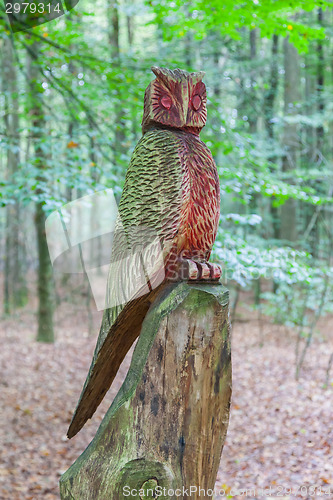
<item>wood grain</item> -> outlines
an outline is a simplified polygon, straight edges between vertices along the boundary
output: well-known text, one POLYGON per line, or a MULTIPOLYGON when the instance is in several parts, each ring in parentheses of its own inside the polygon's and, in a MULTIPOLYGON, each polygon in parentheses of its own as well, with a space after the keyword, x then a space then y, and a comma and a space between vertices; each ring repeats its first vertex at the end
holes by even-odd
MULTIPOLYGON (((125 495, 124 487, 140 489, 159 487, 169 489, 197 486, 207 490, 214 487, 228 424, 231 392, 231 358, 228 322, 228 292, 219 284, 191 284, 183 283, 167 284, 160 290, 145 319, 126 379, 105 417, 94 439, 85 451, 62 477, 60 483, 62 500, 103 500, 133 498, 125 495)), ((206 498, 194 493, 191 498, 206 498)), ((178 498, 175 496, 164 496, 161 498, 178 498)))

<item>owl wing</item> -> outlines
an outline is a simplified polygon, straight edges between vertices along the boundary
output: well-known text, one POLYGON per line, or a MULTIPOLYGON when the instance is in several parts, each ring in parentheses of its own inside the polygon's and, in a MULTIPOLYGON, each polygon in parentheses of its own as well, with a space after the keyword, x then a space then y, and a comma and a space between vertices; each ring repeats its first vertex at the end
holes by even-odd
POLYGON ((81 395, 67 434, 69 438, 73 437, 93 414, 109 389, 123 359, 140 332, 142 323, 152 301, 163 285, 164 273, 164 261, 174 243, 179 228, 182 199, 182 166, 178 152, 179 144, 177 137, 171 130, 153 129, 145 134, 136 146, 127 171, 124 188, 119 206, 119 216, 116 227, 112 250, 107 290, 107 308, 104 312, 102 323, 93 358, 81 395))

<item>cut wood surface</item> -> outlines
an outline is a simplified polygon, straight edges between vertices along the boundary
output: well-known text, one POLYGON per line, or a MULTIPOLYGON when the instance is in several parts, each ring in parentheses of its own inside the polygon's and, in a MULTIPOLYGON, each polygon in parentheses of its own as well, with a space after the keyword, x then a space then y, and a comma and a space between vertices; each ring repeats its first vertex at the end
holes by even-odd
MULTIPOLYGON (((159 292, 145 319, 126 379, 103 420, 95 437, 84 452, 60 479, 61 500, 103 500, 128 498, 125 487, 138 490, 157 487, 169 489, 186 488, 195 485, 206 490, 214 487, 228 423, 231 391, 231 366, 228 321, 228 292, 221 284, 189 284, 184 282, 169 285, 159 292)), ((195 494, 190 498, 204 498, 195 494)), ((162 498, 176 498, 176 496, 166 496, 162 498)))

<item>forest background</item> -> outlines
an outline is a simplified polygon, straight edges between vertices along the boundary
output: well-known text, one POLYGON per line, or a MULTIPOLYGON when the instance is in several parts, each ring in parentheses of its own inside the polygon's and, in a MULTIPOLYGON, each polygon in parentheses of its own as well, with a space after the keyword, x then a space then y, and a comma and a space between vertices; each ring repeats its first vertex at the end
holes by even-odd
MULTIPOLYGON (((264 345, 264 326, 268 323, 281 324, 295 347, 294 375, 299 380, 308 350, 314 341, 326 342, 322 381, 326 389, 331 386, 331 369, 333 362, 332 336, 319 326, 331 323, 333 283, 333 172, 332 163, 333 131, 332 108, 333 61, 332 28, 333 11, 331 1, 244 0, 240 2, 212 0, 190 2, 159 0, 99 0, 92 2, 80 0, 76 8, 57 19, 25 32, 12 33, 2 5, 0 9, 1 86, 0 103, 0 261, 2 314, 0 323, 5 340, 26 321, 23 341, 53 343, 58 337, 57 311, 66 303, 66 320, 74 322, 78 306, 85 312, 86 324, 80 329, 97 335, 95 306, 88 280, 84 274, 53 273, 45 235, 45 219, 65 204, 110 187, 119 201, 126 169, 135 145, 140 137, 144 90, 153 77, 149 67, 156 65, 195 71, 204 70, 208 96, 208 120, 201 136, 213 153, 219 172, 221 188, 221 221, 212 259, 222 264, 224 282, 231 292, 231 314, 235 323, 246 316, 258 318, 258 345, 264 345)), ((97 253, 102 250, 98 244, 93 247, 97 253)))

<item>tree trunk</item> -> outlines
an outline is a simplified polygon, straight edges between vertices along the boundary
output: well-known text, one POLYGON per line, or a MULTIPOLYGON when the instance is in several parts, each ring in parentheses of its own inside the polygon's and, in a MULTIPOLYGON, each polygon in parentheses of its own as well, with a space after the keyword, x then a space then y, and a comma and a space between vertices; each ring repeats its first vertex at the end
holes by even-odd
MULTIPOLYGON (((279 40, 278 35, 273 35, 271 53, 270 76, 269 87, 264 96, 264 113, 265 127, 267 131, 268 137, 273 147, 274 135, 274 126, 273 119, 278 87, 279 76, 278 69, 278 50, 279 40)), ((279 239, 280 231, 280 223, 279 214, 276 206, 274 206, 274 198, 272 198, 270 204, 270 209, 272 224, 272 228, 273 238, 277 240, 279 239)), ((271 157, 267 160, 272 163, 276 162, 276 158, 271 157)))
MULTIPOLYGON (((322 121, 324 119, 323 115, 325 107, 323 94, 324 88, 324 54, 322 41, 318 39, 316 53, 317 57, 316 72, 316 87, 315 91, 316 97, 318 113, 322 121)), ((314 257, 319 257, 319 245, 320 241, 319 218, 318 216, 319 212, 318 207, 308 206, 306 212, 308 214, 307 221, 307 226, 306 231, 311 228, 309 232, 310 248, 311 252, 314 257)), ((314 164, 318 167, 323 166, 325 154, 324 147, 324 130, 323 123, 321 123, 315 130, 314 155, 312 151, 310 163, 310 169, 314 164)), ((318 10, 317 18, 319 25, 323 25, 323 11, 320 7, 318 10)), ((314 181, 314 186, 320 193, 320 182, 314 181)))
POLYGON ((47 156, 44 149, 41 146, 41 140, 45 133, 46 124, 44 114, 42 99, 42 91, 39 82, 40 76, 38 66, 38 55, 40 47, 36 41, 31 47, 31 52, 34 56, 29 58, 30 100, 30 112, 34 134, 36 164, 39 171, 36 193, 41 199, 36 204, 35 221, 38 251, 38 298, 39 302, 38 309, 38 326, 37 341, 46 342, 54 342, 53 317, 54 307, 53 272, 52 265, 50 260, 46 238, 45 227, 45 221, 46 217, 44 209, 45 202, 42 198, 44 193, 43 186, 46 182, 45 175, 45 171, 47 168, 47 156))
MULTIPOLYGON (((289 37, 284 40, 284 68, 285 72, 284 85, 284 111, 285 117, 296 115, 299 111, 297 105, 300 99, 300 69, 299 56, 297 50, 289 41, 289 37)), ((288 123, 286 122, 284 126, 283 143, 285 151, 282 167, 283 171, 286 172, 297 168, 298 160, 299 142, 298 125, 294 123, 288 123)), ((289 198, 281 208, 281 215, 280 238, 289 242, 293 242, 297 240, 296 223, 296 201, 289 198)), ((290 177, 287 181, 292 182, 292 177, 290 177)))
POLYGON ((211 89, 214 106, 216 110, 214 114, 210 115, 210 127, 218 141, 219 145, 215 150, 214 157, 217 165, 224 163, 224 149, 221 145, 222 142, 221 137, 221 116, 217 109, 221 106, 222 100, 222 89, 221 74, 223 74, 224 60, 225 56, 223 53, 222 48, 224 45, 224 41, 220 33, 213 30, 211 35, 202 41, 202 53, 205 53, 207 45, 213 49, 212 58, 212 63, 216 71, 216 72, 212 74, 212 85, 211 89))
MULTIPOLYGON (((318 111, 322 118, 325 109, 324 102, 323 92, 324 90, 324 57, 323 44, 320 39, 317 43, 317 93, 318 111)), ((324 130, 322 122, 317 128, 317 158, 318 164, 322 164, 323 151, 324 141, 324 130)), ((323 12, 322 8, 318 8, 318 21, 319 25, 323 25, 323 12)))
POLYGON ((254 66, 257 56, 257 29, 252 29, 249 34, 250 50, 250 59, 251 63, 250 78, 250 86, 251 84, 249 95, 250 100, 250 104, 248 114, 249 125, 250 129, 250 133, 257 133, 257 126, 258 116, 256 106, 257 108, 257 94, 255 89, 256 81, 257 67, 255 70, 254 66))
POLYGON ((192 67, 193 46, 193 37, 192 32, 188 31, 183 38, 184 46, 184 58, 185 68, 189 71, 191 71, 192 67))
MULTIPOLYGON (((256 134, 258 130, 258 114, 257 109, 258 101, 256 87, 257 69, 256 65, 257 53, 257 29, 252 29, 249 33, 250 57, 251 66, 250 71, 250 85, 249 100, 248 115, 250 134, 256 134)), ((253 191, 249 205, 250 213, 260 213, 260 195, 253 191)), ((261 294, 261 282, 259 277, 253 283, 255 302, 255 306, 260 306, 261 294)))
POLYGON ((274 109, 277 95, 278 81, 278 62, 277 58, 278 54, 278 35, 273 35, 272 44, 271 54, 270 73, 270 78, 268 90, 265 94, 264 99, 264 111, 265 125, 269 138, 272 139, 274 138, 274 125, 273 121, 274 113, 274 109))
MULTIPOLYGON (((20 213, 20 204, 18 199, 13 199, 14 203, 7 206, 6 211, 6 224, 5 247, 6 251, 5 262, 4 295, 4 313, 9 314, 12 308, 24 306, 27 302, 28 294, 26 281, 25 250, 25 246, 21 237, 23 222, 20 213)), ((15 182, 12 178, 18 170, 20 161, 19 109, 16 65, 13 46, 9 37, 5 36, 3 42, 3 48, 2 57, 3 69, 2 88, 4 97, 5 109, 4 120, 7 139, 7 176, 10 181, 15 182)))
POLYGON ((109 37, 109 41, 112 59, 114 59, 116 63, 119 63, 120 50, 119 41, 119 14, 118 9, 119 7, 118 0, 109 0, 108 8, 108 14, 109 32, 108 30, 109 37))
POLYGON ((115 168, 118 168, 123 162, 123 155, 126 154, 126 149, 124 144, 126 137, 125 131, 126 127, 125 116, 125 112, 122 106, 122 87, 123 83, 120 53, 119 27, 119 4, 118 0, 110 0, 107 8, 108 12, 108 27, 110 50, 113 67, 118 70, 117 93, 115 97, 114 110, 114 143, 113 147, 115 168))
MULTIPOLYGON (((127 39, 129 48, 131 49, 133 45, 134 35, 134 13, 132 12, 128 12, 128 10, 126 15, 127 35, 127 39)), ((126 0, 126 8, 131 11, 133 8, 134 2, 132 1, 126 0)))
POLYGON ((54 308, 54 302, 53 271, 51 263, 46 239, 45 228, 45 213, 43 207, 44 203, 40 202, 36 204, 35 221, 37 237, 39 266, 38 269, 38 297, 39 301, 38 310, 38 326, 37 341, 50 343, 54 342, 53 316, 54 308))
MULTIPOLYGON (((302 213, 304 220, 305 242, 308 246, 306 247, 314 256, 317 245, 317 225, 315 221, 318 215, 317 208, 308 203, 302 203, 302 213)), ((306 101, 305 106, 305 111, 306 115, 311 116, 315 113, 315 108, 314 102, 316 91, 316 79, 313 73, 312 62, 313 54, 306 54, 306 68, 305 97, 306 101)), ((313 168, 316 161, 317 154, 316 145, 316 128, 311 124, 307 124, 304 128, 304 132, 306 145, 304 161, 308 169, 313 168)), ((314 185, 314 182, 310 180, 310 185, 314 185)))
MULTIPOLYGON (((119 500, 128 497, 127 491, 133 489, 145 491, 138 498, 157 498, 148 489, 189 489, 192 485, 191 495, 182 494, 180 498, 209 498, 199 492, 198 487, 208 490, 214 488, 228 424, 231 389, 231 374, 230 343, 228 323, 228 291, 219 284, 188 284, 183 282, 169 285, 161 290, 146 316, 127 376, 91 444, 62 477, 60 481, 61 500, 119 500)), ((170 493, 162 498, 178 498, 177 494, 170 493)))

